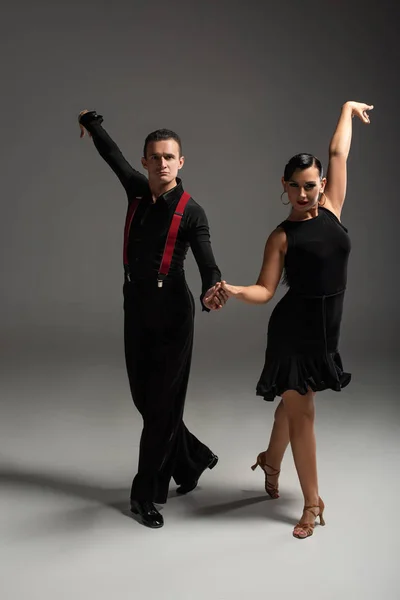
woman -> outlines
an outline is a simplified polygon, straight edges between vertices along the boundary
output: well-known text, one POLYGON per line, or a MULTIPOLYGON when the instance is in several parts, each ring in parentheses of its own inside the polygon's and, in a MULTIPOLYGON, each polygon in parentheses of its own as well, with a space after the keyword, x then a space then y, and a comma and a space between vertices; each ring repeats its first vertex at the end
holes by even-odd
POLYGON ((272 299, 282 275, 289 288, 287 293, 274 309, 269 322, 265 365, 257 387, 257 394, 271 402, 277 395, 282 398, 277 408, 268 449, 258 455, 256 464, 251 468, 261 467, 265 473, 265 488, 271 498, 278 498, 278 479, 285 450, 290 442, 304 498, 303 514, 293 532, 295 538, 303 539, 313 534, 316 517, 324 525, 323 513, 324 505, 318 491, 314 421, 314 399, 316 392, 328 389, 339 391, 349 383, 351 375, 343 371, 338 345, 350 245, 347 229, 340 222, 342 207, 345 199, 347 162, 352 136, 352 117, 357 116, 364 123, 369 123, 368 111, 374 106, 356 102, 347 102, 343 107, 329 150, 329 163, 327 177, 323 177, 322 166, 317 158, 308 154, 295 155, 286 166, 282 180, 283 188, 291 208, 290 216, 271 233, 266 243, 263 265, 256 286, 234 286, 222 281, 219 285, 226 299, 231 297, 253 304, 263 304, 272 299))

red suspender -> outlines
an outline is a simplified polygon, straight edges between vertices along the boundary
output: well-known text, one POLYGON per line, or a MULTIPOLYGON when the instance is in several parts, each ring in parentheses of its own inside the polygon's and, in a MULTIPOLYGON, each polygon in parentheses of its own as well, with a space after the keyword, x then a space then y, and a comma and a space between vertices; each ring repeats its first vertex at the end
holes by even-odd
POLYGON ((169 230, 159 271, 158 276, 158 287, 162 287, 164 278, 168 275, 171 264, 180 225, 186 206, 190 198, 190 194, 183 192, 173 216, 169 230))
MULTIPOLYGON (((162 287, 164 278, 168 275, 171 264, 181 221, 187 204, 190 198, 190 194, 183 192, 173 216, 168 233, 161 264, 158 275, 158 287, 162 287)), ((128 246, 130 229, 136 211, 142 198, 135 198, 130 204, 128 208, 125 224, 124 233, 123 260, 125 270, 129 280, 128 246)))

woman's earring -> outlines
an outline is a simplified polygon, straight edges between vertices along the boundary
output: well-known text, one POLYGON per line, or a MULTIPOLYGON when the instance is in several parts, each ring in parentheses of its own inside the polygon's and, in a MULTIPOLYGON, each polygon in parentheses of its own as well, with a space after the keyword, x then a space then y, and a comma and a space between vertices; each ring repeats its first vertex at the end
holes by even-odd
POLYGON ((324 206, 326 202, 326 197, 325 193, 323 192, 322 192, 318 201, 318 202, 320 206, 324 206), (323 196, 325 199, 323 203, 322 204, 321 200, 323 196))
POLYGON ((289 202, 283 202, 282 197, 283 199, 284 194, 288 192, 284 191, 281 195, 280 197, 281 201, 281 202, 283 205, 287 205, 290 204, 290 200, 287 201, 289 202))

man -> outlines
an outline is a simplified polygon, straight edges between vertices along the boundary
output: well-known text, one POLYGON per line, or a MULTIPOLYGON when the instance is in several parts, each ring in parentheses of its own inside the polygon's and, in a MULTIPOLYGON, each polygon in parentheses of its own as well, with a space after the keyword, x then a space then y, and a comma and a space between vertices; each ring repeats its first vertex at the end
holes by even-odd
POLYGON ((184 163, 181 141, 177 134, 168 130, 158 130, 148 135, 144 145, 142 164, 148 173, 148 178, 132 168, 102 126, 103 118, 94 111, 84 110, 79 116, 82 138, 87 130, 99 153, 115 173, 124 187, 128 198, 128 208, 124 239, 124 331, 126 364, 133 401, 143 417, 143 429, 141 437, 138 472, 133 481, 131 492, 131 510, 142 524, 154 528, 163 527, 164 520, 153 503, 164 504, 167 500, 169 483, 172 476, 178 485, 178 493, 185 494, 194 489, 202 472, 216 465, 218 458, 211 450, 190 433, 183 422, 183 411, 190 370, 194 328, 194 302, 185 280, 183 265, 189 245, 191 247, 201 275, 202 289, 201 301, 204 311, 218 310, 225 302, 216 291, 215 284, 221 280, 221 274, 215 262, 210 242, 209 228, 205 212, 184 190, 178 174, 184 163))

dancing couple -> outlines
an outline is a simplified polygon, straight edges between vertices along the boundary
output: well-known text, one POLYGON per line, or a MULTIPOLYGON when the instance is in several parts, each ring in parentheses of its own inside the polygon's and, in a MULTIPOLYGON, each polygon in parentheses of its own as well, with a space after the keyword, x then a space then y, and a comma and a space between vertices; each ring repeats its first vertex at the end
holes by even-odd
POLYGON ((324 503, 319 496, 314 425, 316 393, 326 389, 339 391, 349 383, 351 375, 344 371, 338 348, 351 240, 340 218, 346 192, 347 160, 351 145, 353 116, 368 124, 371 105, 350 101, 344 104, 329 147, 329 161, 326 178, 320 161, 312 154, 296 154, 283 169, 281 201, 289 207, 289 216, 273 230, 266 242, 261 272, 255 285, 235 286, 223 280, 212 251, 208 222, 204 209, 186 192, 178 175, 185 162, 180 137, 172 130, 162 129, 149 134, 145 140, 141 162, 149 177, 133 169, 102 125, 103 117, 94 111, 83 110, 79 116, 81 137, 88 133, 100 155, 117 175, 126 192, 128 203, 124 232, 123 256, 124 272, 124 334, 126 366, 133 400, 143 419, 138 468, 130 494, 131 511, 142 524, 152 528, 162 527, 165 521, 155 505, 166 503, 171 477, 176 481, 178 494, 186 494, 195 489, 203 472, 216 466, 219 458, 189 431, 182 418, 190 371, 194 328, 194 300, 185 280, 184 263, 188 248, 192 249, 202 280, 201 304, 204 312, 220 310, 231 297, 251 304, 264 304, 272 299, 281 280, 288 286, 287 292, 274 309, 269 321, 265 365, 257 385, 257 394, 269 402, 280 396, 268 448, 259 454, 253 469, 259 466, 265 473, 265 492, 273 499, 279 498, 279 474, 284 453, 290 443, 304 499, 303 513, 293 532, 296 538, 303 539, 312 535, 317 517, 323 526, 324 503))

